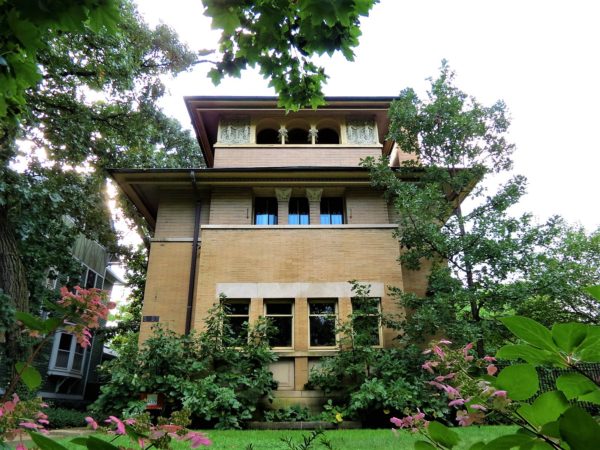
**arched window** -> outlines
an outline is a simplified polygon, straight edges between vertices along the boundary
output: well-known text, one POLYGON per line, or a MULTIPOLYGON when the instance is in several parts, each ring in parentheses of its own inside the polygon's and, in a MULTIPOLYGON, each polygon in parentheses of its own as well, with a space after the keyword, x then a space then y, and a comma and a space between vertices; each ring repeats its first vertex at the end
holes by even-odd
POLYGON ((281 144, 278 131, 269 127, 258 132, 256 139, 256 144, 281 144))
POLYGON ((311 142, 309 135, 308 130, 303 129, 299 128, 294 128, 288 131, 288 135, 287 144, 310 144, 311 142))
POLYGON ((323 128, 318 130, 317 141, 318 144, 339 144, 339 137, 338 133, 334 129, 328 128, 323 128))

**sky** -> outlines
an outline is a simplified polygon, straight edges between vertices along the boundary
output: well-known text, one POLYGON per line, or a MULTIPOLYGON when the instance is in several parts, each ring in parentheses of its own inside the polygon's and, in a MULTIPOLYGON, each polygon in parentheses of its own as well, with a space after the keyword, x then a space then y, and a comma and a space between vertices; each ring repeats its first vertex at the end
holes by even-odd
MULTIPOLYGON (((437 77, 442 59, 447 59, 455 72, 457 86, 487 106, 501 99, 507 104, 512 121, 509 139, 516 144, 513 173, 525 175, 528 180, 528 193, 513 213, 531 212, 542 222, 555 213, 592 231, 600 226, 600 210, 597 197, 600 187, 596 174, 600 172, 600 141, 597 135, 600 128, 600 61, 598 57, 600 2, 593 0, 382 0, 361 23, 362 34, 354 62, 346 61, 340 54, 319 59, 329 77, 324 93, 331 96, 396 96, 404 87, 412 87, 421 95, 425 94, 428 84, 427 77, 437 77)), ((167 81, 168 92, 162 104, 164 110, 192 129, 183 101, 185 95, 276 95, 266 81, 253 71, 244 72, 241 78, 227 79, 216 87, 205 77, 210 65, 204 64, 189 72, 167 81)), ((141 14, 151 26, 162 22, 171 26, 192 49, 215 49, 220 32, 211 29, 210 18, 204 17, 201 0, 137 0, 141 14)), ((491 179, 490 186, 500 181, 491 179)))

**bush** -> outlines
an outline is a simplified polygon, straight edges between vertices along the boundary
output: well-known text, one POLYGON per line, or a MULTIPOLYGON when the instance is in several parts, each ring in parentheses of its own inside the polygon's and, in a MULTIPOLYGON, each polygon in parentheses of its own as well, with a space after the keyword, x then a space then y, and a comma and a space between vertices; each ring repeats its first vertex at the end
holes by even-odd
POLYGON ((268 366, 276 359, 268 344, 269 325, 265 320, 261 320, 246 333, 235 333, 229 323, 225 307, 222 302, 209 312, 204 333, 198 334, 182 335, 156 327, 154 333, 139 350, 134 340, 124 346, 118 358, 103 365, 102 371, 110 375, 110 379, 101 389, 101 394, 91 409, 100 414, 119 415, 139 409, 140 393, 162 393, 167 401, 161 415, 184 408, 188 409, 197 425, 221 428, 240 428, 244 421, 251 419, 261 398, 270 395, 276 385, 268 366))
MULTIPOLYGON (((341 337, 341 350, 334 356, 322 359, 319 367, 310 372, 309 385, 322 389, 327 394, 331 394, 335 401, 331 403, 344 417, 363 421, 364 425, 380 426, 389 422, 390 415, 399 414, 419 408, 430 417, 445 417, 450 411, 444 398, 425 383, 429 380, 424 374, 421 366, 425 360, 420 349, 414 346, 403 348, 381 349, 372 346, 372 329, 364 325, 370 323, 360 319, 365 315, 365 307, 350 315, 347 321, 338 327, 338 332, 341 337)), ((356 302, 364 301, 367 306, 369 301, 368 287, 362 286, 355 283, 353 287, 356 302)), ((380 315, 379 320, 388 326, 395 326, 394 322, 388 318, 380 315)), ((375 309, 366 313, 372 316, 379 311, 375 309)))
POLYGON ((48 420, 50 423, 48 427, 52 429, 78 427, 82 427, 86 426, 85 418, 88 414, 84 412, 72 409, 57 407, 51 407, 43 410, 43 412, 48 416, 48 420))
POLYGON ((311 414, 310 409, 298 405, 294 405, 289 407, 275 410, 265 411, 264 416, 265 421, 270 422, 296 422, 316 420, 315 416, 311 414))

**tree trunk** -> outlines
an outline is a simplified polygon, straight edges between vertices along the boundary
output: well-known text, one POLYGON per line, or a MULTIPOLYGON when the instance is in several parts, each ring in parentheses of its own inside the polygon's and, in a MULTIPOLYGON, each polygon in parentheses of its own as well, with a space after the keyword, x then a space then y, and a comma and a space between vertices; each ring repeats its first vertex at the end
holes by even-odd
MULTIPOLYGON (((17 310, 27 312, 29 309, 29 296, 27 286, 26 272, 20 257, 15 234, 8 219, 8 206, 0 206, 0 287, 9 298, 12 306, 17 310)), ((6 346, 6 356, 12 360, 19 357, 19 330, 15 323, 5 334, 6 346)))

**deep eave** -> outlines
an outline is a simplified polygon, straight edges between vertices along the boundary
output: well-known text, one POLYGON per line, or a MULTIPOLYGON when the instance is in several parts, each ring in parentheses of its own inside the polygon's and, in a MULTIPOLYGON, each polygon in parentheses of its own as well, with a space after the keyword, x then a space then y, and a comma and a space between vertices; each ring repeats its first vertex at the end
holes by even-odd
POLYGON ((109 169, 108 173, 132 202, 140 213, 146 220, 151 230, 155 229, 160 191, 171 190, 188 191, 192 194, 195 190, 206 192, 216 186, 241 187, 286 186, 309 186, 313 184, 320 186, 370 186, 369 170, 361 167, 267 167, 265 168, 215 168, 163 169, 158 168, 144 169, 109 169))
MULTIPOLYGON (((286 114, 284 109, 277 106, 278 97, 254 96, 185 96, 184 100, 207 166, 212 168, 214 159, 214 145, 217 139, 219 116, 224 114, 265 113, 286 114)), ((287 113, 288 117, 321 114, 328 111, 334 111, 341 113, 372 115, 377 122, 380 140, 383 144, 383 153, 388 155, 394 143, 385 140, 388 133, 388 109, 394 97, 380 97, 325 97, 326 105, 320 107, 316 110, 307 108, 294 112, 287 113)))

